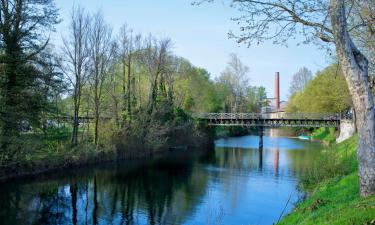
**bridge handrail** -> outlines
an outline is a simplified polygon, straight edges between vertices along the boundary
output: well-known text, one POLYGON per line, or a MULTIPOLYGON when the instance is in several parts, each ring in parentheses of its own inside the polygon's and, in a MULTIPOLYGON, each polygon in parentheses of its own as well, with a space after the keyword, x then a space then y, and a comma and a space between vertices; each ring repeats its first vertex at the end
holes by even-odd
POLYGON ((194 113, 191 115, 195 118, 202 119, 214 119, 212 120, 229 119, 307 119, 336 120, 341 120, 342 116, 338 113, 334 114, 330 113, 285 113, 281 112, 283 113, 194 113))

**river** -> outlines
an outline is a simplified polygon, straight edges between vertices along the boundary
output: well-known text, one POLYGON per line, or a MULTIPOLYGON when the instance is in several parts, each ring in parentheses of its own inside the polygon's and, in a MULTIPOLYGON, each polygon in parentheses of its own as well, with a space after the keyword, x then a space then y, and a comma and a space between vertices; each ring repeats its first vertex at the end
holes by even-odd
POLYGON ((155 159, 148 162, 134 161, 123 161, 116 165, 103 165, 99 167, 76 169, 0 184, 0 224, 8 225, 21 224, 169 224, 207 225, 211 224, 236 225, 249 224, 256 225, 276 223, 283 211, 286 215, 304 194, 297 188, 299 178, 308 168, 322 147, 319 143, 281 137, 264 137, 264 151, 258 151, 258 136, 245 136, 232 138, 220 139, 215 142, 215 149, 210 151, 177 150, 165 159, 155 159))

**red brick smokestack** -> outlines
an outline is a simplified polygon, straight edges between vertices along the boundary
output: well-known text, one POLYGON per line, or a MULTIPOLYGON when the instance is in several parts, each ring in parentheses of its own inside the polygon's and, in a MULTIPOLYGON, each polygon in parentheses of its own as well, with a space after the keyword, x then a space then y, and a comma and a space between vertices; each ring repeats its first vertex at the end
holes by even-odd
POLYGON ((275 97, 274 95, 275 99, 275 105, 276 111, 279 111, 280 109, 280 77, 279 72, 276 72, 275 75, 275 97))

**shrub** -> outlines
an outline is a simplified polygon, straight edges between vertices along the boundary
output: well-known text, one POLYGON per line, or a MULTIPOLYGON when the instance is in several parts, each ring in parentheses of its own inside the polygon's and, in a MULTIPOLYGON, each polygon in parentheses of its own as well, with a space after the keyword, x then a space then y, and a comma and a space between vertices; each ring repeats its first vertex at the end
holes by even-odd
POLYGON ((327 148, 320 154, 314 158, 312 166, 306 172, 300 179, 300 187, 304 189, 310 190, 315 187, 317 183, 335 177, 340 177, 351 173, 355 171, 357 167, 356 152, 357 141, 357 137, 352 137, 352 138, 342 143, 333 145, 327 148))

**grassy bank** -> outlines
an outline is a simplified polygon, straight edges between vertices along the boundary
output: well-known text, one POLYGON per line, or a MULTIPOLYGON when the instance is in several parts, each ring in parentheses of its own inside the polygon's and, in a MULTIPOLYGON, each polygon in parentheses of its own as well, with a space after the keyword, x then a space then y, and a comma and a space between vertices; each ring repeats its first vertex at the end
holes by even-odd
POLYGON ((335 128, 320 128, 312 132, 311 136, 313 140, 314 139, 319 140, 327 144, 331 144, 335 142, 336 138, 335 132, 335 128))
POLYGON ((375 195, 365 198, 360 197, 359 192, 359 182, 357 172, 356 150, 357 142, 357 136, 339 144, 334 144, 323 152, 321 157, 316 160, 311 170, 309 170, 306 176, 301 178, 301 185, 308 193, 308 197, 302 202, 288 215, 278 224, 341 224, 375 224, 375 195))

